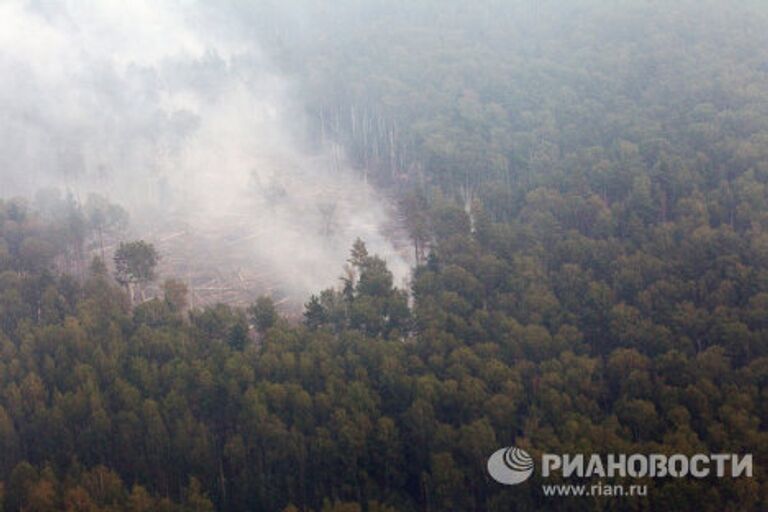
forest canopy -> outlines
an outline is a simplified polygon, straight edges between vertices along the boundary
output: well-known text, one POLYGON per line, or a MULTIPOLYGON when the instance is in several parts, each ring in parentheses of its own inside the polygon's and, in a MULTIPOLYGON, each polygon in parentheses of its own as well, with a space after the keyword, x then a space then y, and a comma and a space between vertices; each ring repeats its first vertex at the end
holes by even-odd
POLYGON ((526 1, 344 1, 331 4, 302 1, 287 9, 269 3, 221 5, 250 22, 266 53, 297 81, 315 144, 337 143, 365 178, 396 199, 415 262, 407 289, 397 283, 387 262, 358 239, 339 268, 339 284, 308 296, 301 318, 286 318, 267 295, 246 309, 224 304, 192 309, 181 276, 154 276, 158 255, 150 243, 126 239, 117 255, 117 280, 99 245, 105 231, 126 223, 123 210, 100 199, 43 201, 3 200, 0 206, 0 490, 3 510, 218 510, 360 512, 555 510, 765 510, 768 503, 768 166, 768 9, 764 2, 526 1), (492 480, 485 469, 490 453, 512 444, 531 453, 752 453, 755 461, 754 478, 652 479, 643 498, 555 498, 541 495, 541 474, 523 486, 505 487, 492 480), (144 298, 119 286, 158 278, 167 280, 144 298))

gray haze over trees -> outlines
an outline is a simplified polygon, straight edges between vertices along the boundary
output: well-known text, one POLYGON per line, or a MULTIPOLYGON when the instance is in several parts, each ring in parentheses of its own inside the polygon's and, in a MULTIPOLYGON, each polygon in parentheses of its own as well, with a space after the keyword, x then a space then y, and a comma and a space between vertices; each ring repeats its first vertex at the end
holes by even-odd
POLYGON ((307 150, 303 109, 295 102, 292 81, 275 70, 246 24, 234 11, 217 10, 208 2, 78 2, 30 2, 13 0, 0 4, 0 165, 1 195, 32 195, 42 187, 59 187, 83 199, 94 191, 130 209, 137 234, 188 229, 223 252, 238 252, 287 290, 300 296, 337 280, 347 248, 360 236, 385 257, 400 278, 407 274, 407 264, 382 233, 390 219, 387 202, 380 200, 366 182, 350 171, 342 153, 317 146, 307 150), (244 240, 234 248, 231 240, 244 240), (225 251, 221 240, 231 242, 225 251))
POLYGON ((2 193, 28 197, 0 200, 0 509, 5 510, 338 512, 539 511, 768 511, 768 4, 763 0, 338 0, 167 2, 105 2, 0 2, 0 130, 2 193), (517 487, 499 484, 486 471, 489 455, 513 445, 537 459, 544 454, 741 454, 754 456, 753 476, 562 479, 563 484, 648 484, 646 496, 548 496, 542 486, 561 482, 538 471, 517 487), (245 264, 292 290, 304 314, 288 314, 269 286, 242 306, 222 293, 203 303, 201 289, 222 290, 213 278, 190 278, 194 264, 248 280, 245 264))

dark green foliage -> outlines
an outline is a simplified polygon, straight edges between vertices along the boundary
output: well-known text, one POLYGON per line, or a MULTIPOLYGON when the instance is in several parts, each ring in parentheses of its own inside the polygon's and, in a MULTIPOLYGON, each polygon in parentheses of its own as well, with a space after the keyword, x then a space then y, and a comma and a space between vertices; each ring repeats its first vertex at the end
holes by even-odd
MULTIPOLYGON (((510 496, 485 476, 484 459, 499 446, 514 442, 533 451, 644 451, 649 444, 656 450, 750 451, 764 461, 761 397, 768 366, 752 331, 762 322, 762 295, 755 296, 738 321, 733 317, 711 320, 715 330, 708 348, 678 341, 707 325, 692 304, 669 316, 669 325, 644 318, 643 305, 621 305, 611 290, 561 273, 563 281, 585 288, 610 321, 605 345, 593 344, 582 335, 592 317, 570 317, 564 305, 548 326, 518 318, 517 303, 526 304, 526 318, 546 307, 548 290, 539 267, 521 255, 493 271, 502 281, 519 284, 487 289, 483 283, 486 265, 459 266, 475 260, 441 249, 414 273, 416 336, 411 333, 409 309, 382 262, 356 246, 351 296, 330 289, 309 300, 304 328, 278 319, 251 345, 245 313, 224 305, 191 312, 187 323, 168 299, 148 301, 129 311, 123 294, 112 286, 99 266, 82 286, 64 277, 7 276, 1 290, 17 297, 15 323, 4 323, 0 340, 0 443, 6 508, 90 502, 115 509, 182 510, 280 510, 292 503, 304 508, 342 510, 369 502, 369 510, 420 510, 428 503, 444 508, 506 510, 510 496), (45 313, 38 317, 25 289, 46 286, 45 313), (649 327, 660 329, 676 348, 659 348, 657 337, 644 338, 649 327), (522 302, 504 297, 520 293, 522 302)), ((651 491, 654 506, 695 502, 701 483, 657 481, 651 491)), ((742 490, 740 481, 710 484, 707 503, 743 505, 765 499, 758 490, 742 490)), ((541 499, 533 485, 515 493, 514 503, 538 503, 541 499)), ((461 245, 490 263, 488 250, 467 234, 461 245)), ((264 299, 257 306, 271 311, 264 299)))
POLYGON ((307 327, 311 329, 315 329, 327 322, 327 317, 325 309, 321 303, 319 297, 315 295, 311 295, 309 302, 305 305, 304 318, 304 322, 307 327))
POLYGON ((240 351, 244 349, 248 341, 248 326, 244 319, 241 318, 231 326, 229 332, 227 340, 232 349, 240 351))
POLYGON ((766 510, 765 468, 768 458, 768 147, 765 7, 755 2, 680 1, 678 9, 652 2, 574 2, 563 12, 562 2, 376 2, 323 4, 296 41, 277 28, 273 50, 310 84, 309 107, 321 133, 339 138, 353 161, 398 196, 416 259, 410 296, 395 287, 386 263, 356 241, 341 286, 309 297, 302 324, 278 317, 270 300, 261 298, 247 313, 224 304, 188 312, 182 283, 166 282, 164 300, 151 300, 132 309, 98 262, 86 273, 73 264, 88 230, 107 226, 99 202, 84 216, 70 199, 45 200, 67 215, 38 214, 22 200, 0 203, 0 473, 4 509, 140 510, 362 511, 522 510, 766 510), (484 464, 490 452, 513 443, 534 453, 753 452, 757 476, 750 480, 654 480, 644 500, 565 500, 542 497, 538 480, 511 489, 488 479, 484 464), (258 329, 257 343, 249 343, 248 320, 258 329), (329 17, 337 27, 316 37, 329 17))
POLYGON ((159 255, 152 244, 140 240, 132 242, 121 242, 114 254, 115 272, 115 276, 117 281, 122 284, 147 282, 155 279, 155 269, 159 260, 159 255))
POLYGON ((263 334, 270 328, 274 326, 278 318, 278 314, 273 301, 269 296, 262 296, 257 299, 256 303, 249 308, 249 312, 258 331, 263 334))
POLYGON ((313 295, 305 306, 304 323, 312 330, 324 325, 332 327, 335 332, 348 328, 360 330, 370 337, 397 338, 410 334, 411 317, 406 292, 393 287, 393 276, 382 259, 376 256, 370 256, 363 241, 358 239, 354 244, 348 261, 350 266, 348 275, 343 280, 343 287, 341 291, 329 289, 322 292, 319 297, 313 295))

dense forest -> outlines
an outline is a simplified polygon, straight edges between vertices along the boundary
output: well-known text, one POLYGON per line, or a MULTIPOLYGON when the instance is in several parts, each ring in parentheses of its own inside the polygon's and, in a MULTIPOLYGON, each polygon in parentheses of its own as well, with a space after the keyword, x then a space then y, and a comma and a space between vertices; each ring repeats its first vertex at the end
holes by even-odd
POLYGON ((310 20, 302 30, 292 28, 293 14, 265 4, 248 11, 267 51, 299 83, 316 144, 334 143, 378 189, 397 198, 415 260, 409 290, 397 287, 385 261, 357 241, 339 266, 340 284, 307 297, 302 318, 284 318, 266 295, 246 310, 224 305, 190 309, 183 282, 151 272, 159 255, 145 243, 126 239, 114 261, 106 261, 99 240, 127 222, 124 210, 101 199, 3 199, 0 211, 0 497, 5 511, 211 511, 216 510, 350 512, 596 510, 765 510, 768 505, 768 99, 768 10, 762 2, 558 2, 372 1, 296 2, 310 20), (755 478, 647 479, 648 495, 626 499, 543 497, 538 473, 529 484, 508 488, 491 480, 484 464, 496 449, 513 444, 531 453, 753 453, 755 478), (145 296, 143 285, 152 280, 161 293, 145 296))

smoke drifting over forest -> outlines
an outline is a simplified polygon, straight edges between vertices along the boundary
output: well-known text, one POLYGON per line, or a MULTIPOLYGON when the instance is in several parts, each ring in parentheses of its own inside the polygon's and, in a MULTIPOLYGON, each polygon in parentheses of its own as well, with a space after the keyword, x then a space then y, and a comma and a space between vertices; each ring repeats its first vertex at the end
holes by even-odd
POLYGON ((389 220, 385 204, 377 199, 372 189, 348 169, 341 156, 322 150, 304 150, 302 111, 291 98, 292 82, 274 71, 255 41, 235 16, 212 16, 205 6, 187 2, 31 2, 11 1, 0 4, 0 160, 1 196, 20 194, 30 196, 42 187, 59 187, 81 198, 93 190, 130 209, 139 236, 183 226, 215 244, 227 239, 231 245, 209 249, 208 254, 241 252, 244 259, 268 272, 283 289, 300 295, 335 283, 352 241, 358 236, 367 242, 371 251, 383 255, 396 276, 406 275, 408 266, 380 231, 389 220))

